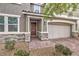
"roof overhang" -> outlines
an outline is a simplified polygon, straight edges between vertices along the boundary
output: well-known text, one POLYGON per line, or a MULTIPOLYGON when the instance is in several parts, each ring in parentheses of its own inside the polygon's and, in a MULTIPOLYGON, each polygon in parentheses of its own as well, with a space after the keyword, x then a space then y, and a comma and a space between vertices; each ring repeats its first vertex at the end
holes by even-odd
MULTIPOLYGON (((64 19, 75 20, 79 20, 79 17, 70 16, 62 15, 55 15, 54 18, 59 18, 64 19)), ((36 13, 28 11, 23 11, 22 14, 30 15, 31 16, 35 16, 42 17, 47 16, 42 14, 43 13, 36 13)), ((49 16, 49 18, 52 18, 52 16, 49 16)))
POLYGON ((55 17, 59 18, 57 17, 61 18, 70 19, 75 20, 79 20, 79 17, 70 16, 64 15, 55 15, 55 17))

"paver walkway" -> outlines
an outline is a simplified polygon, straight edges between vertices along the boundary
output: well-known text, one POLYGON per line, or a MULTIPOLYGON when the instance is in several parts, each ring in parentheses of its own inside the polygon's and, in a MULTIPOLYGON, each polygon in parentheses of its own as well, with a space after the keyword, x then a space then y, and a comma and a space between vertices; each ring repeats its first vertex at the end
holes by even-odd
POLYGON ((32 38, 34 39, 29 43, 29 49, 34 49, 47 47, 52 46, 51 43, 51 41, 42 41, 36 38, 32 38))
POLYGON ((45 41, 38 40, 36 37, 35 39, 30 42, 29 44, 29 48, 30 50, 33 49, 41 48, 50 47, 54 47, 56 43, 63 44, 63 45, 68 47, 69 48, 73 51, 73 55, 79 55, 79 40, 78 40, 74 38, 62 39, 57 39, 45 41))

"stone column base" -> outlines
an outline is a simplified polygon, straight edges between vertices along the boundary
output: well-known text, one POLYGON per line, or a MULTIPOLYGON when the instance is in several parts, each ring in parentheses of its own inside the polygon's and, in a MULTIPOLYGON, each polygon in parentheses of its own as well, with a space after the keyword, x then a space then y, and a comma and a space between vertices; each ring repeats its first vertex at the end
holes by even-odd
POLYGON ((25 35, 25 40, 26 42, 30 42, 30 33, 26 34, 25 35))
POLYGON ((74 38, 79 39, 79 33, 77 32, 73 32, 72 35, 74 38))
POLYGON ((48 40, 48 33, 46 32, 41 32, 40 34, 41 40, 48 40))

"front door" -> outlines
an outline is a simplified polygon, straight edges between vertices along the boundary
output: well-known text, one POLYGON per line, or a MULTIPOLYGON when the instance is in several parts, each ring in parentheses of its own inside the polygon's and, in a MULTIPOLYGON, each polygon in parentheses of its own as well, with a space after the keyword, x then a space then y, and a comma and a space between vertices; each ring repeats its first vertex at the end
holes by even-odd
POLYGON ((31 22, 31 37, 36 37, 36 22, 31 22))

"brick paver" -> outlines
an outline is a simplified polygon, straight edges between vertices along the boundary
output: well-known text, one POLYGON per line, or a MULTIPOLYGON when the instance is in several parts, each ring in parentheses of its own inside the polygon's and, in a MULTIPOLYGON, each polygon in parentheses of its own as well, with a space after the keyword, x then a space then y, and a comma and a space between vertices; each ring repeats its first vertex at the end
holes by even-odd
POLYGON ((57 40, 53 39, 55 40, 42 41, 37 39, 36 41, 36 39, 30 42, 29 44, 29 48, 30 50, 33 49, 43 48, 50 47, 54 47, 56 43, 63 44, 65 46, 66 46, 72 50, 74 56, 75 55, 79 55, 79 40, 78 40, 74 38, 69 38, 65 39, 55 39, 57 40))

